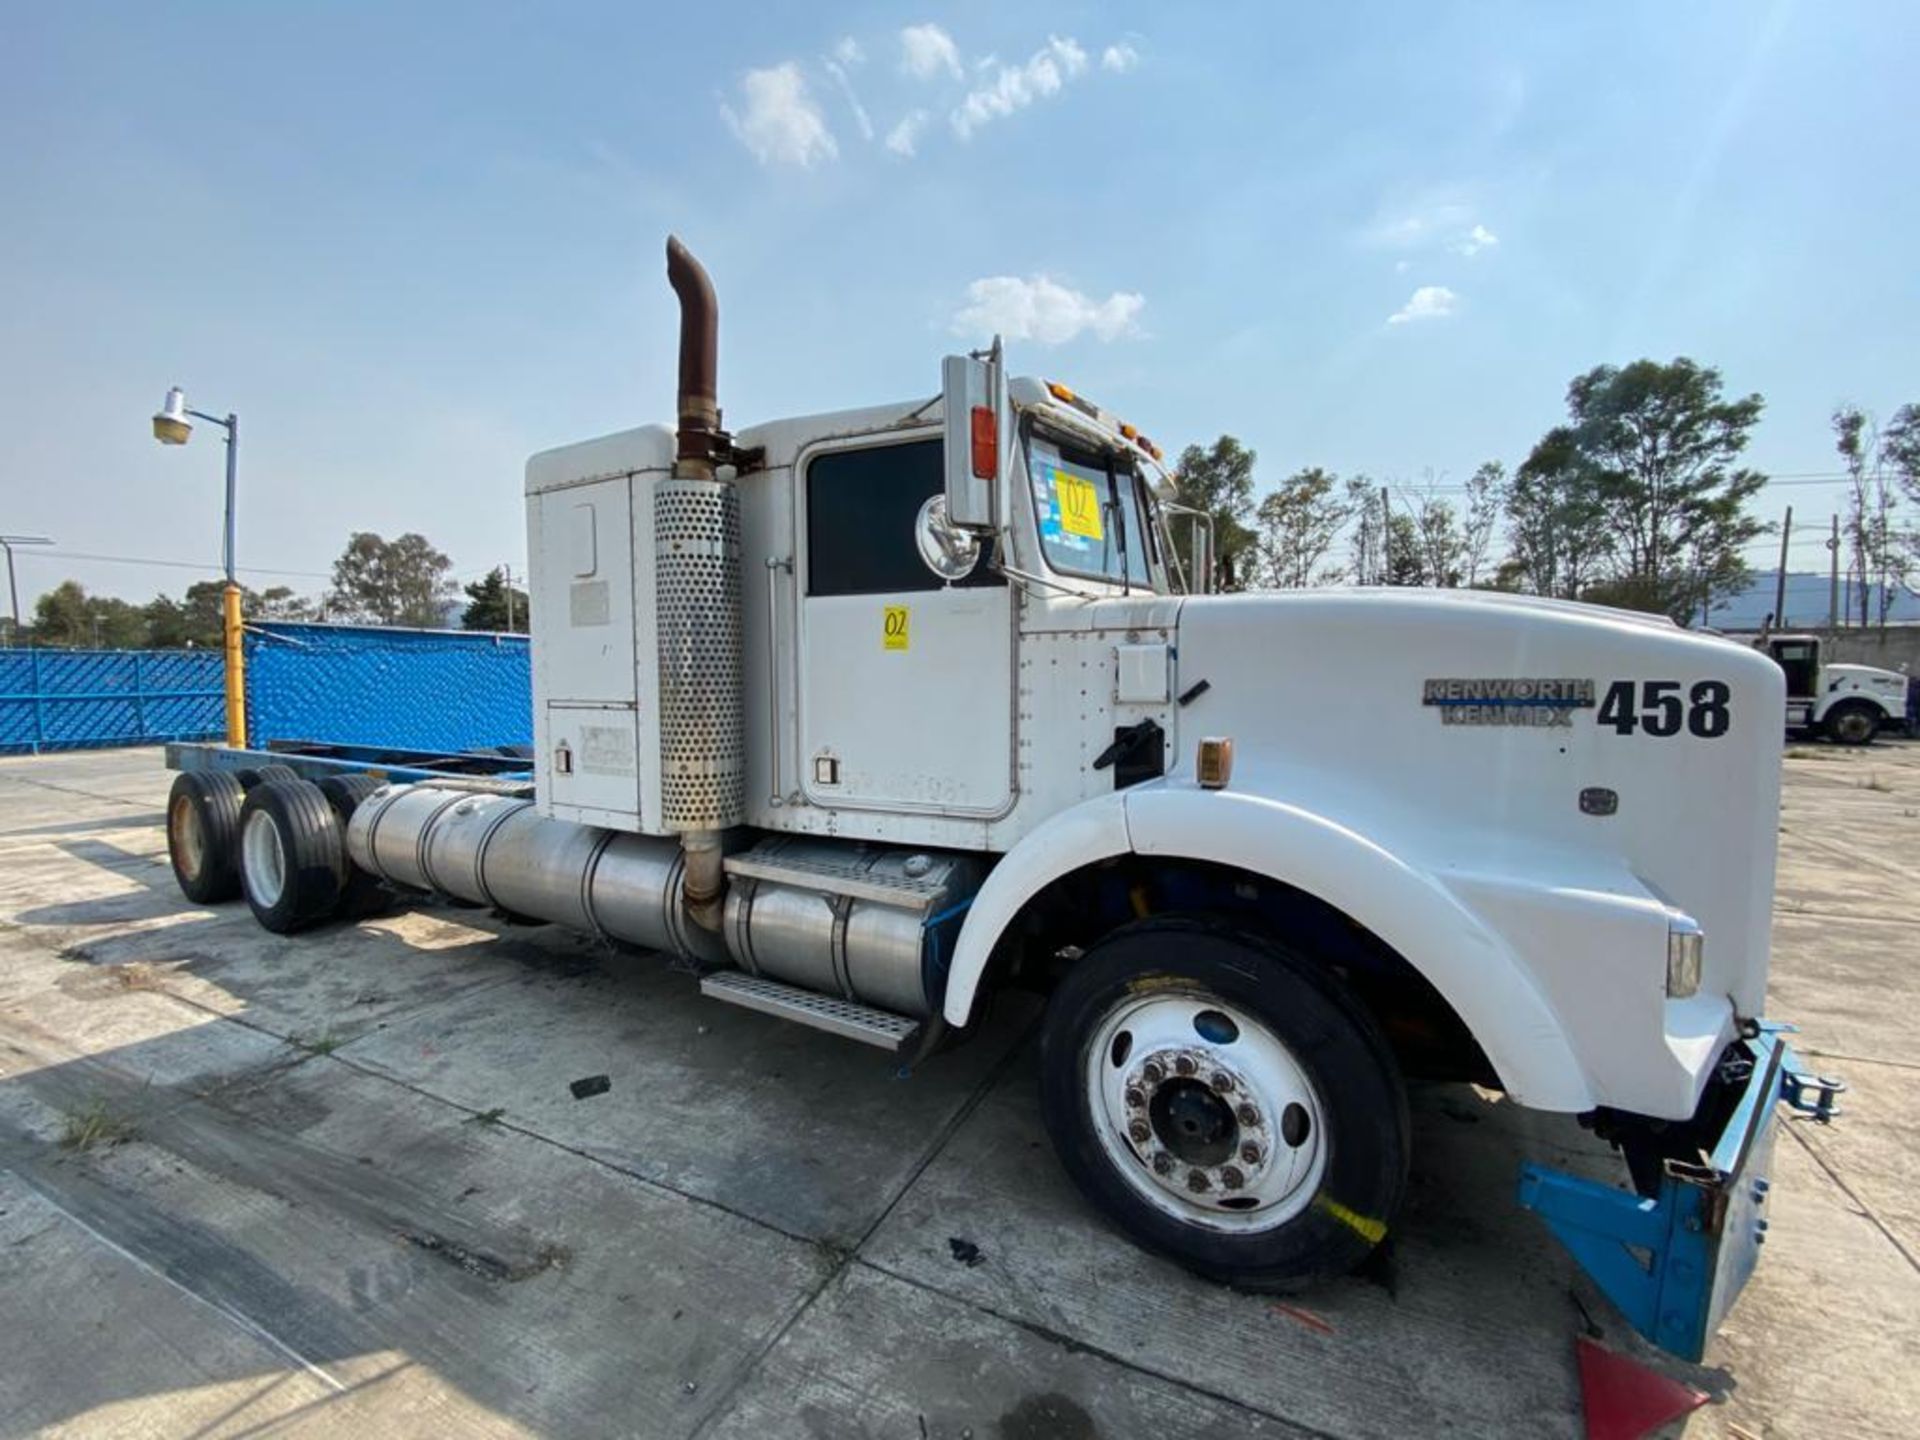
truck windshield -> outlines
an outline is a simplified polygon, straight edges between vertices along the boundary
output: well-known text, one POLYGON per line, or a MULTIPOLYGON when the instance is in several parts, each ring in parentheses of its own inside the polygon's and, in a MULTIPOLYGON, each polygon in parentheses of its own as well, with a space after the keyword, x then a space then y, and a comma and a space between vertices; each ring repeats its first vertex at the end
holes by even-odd
POLYGON ((1139 477, 1132 468, 1119 468, 1097 452, 1035 433, 1028 440, 1028 464, 1033 504, 1046 561, 1055 571, 1153 590, 1159 569, 1158 540, 1146 519, 1139 477))

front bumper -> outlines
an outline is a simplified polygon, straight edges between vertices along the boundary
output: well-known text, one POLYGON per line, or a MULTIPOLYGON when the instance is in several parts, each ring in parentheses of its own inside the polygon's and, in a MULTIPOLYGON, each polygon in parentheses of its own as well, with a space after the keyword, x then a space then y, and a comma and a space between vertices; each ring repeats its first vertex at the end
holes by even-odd
POLYGON ((1752 1272, 1768 1227, 1766 1215, 1778 1107, 1783 1103, 1823 1124, 1838 1113, 1834 1103, 1845 1083, 1803 1071, 1785 1037, 1790 1027, 1762 1022, 1722 1060, 1735 1092, 1702 1099, 1702 1109, 1720 1118, 1697 1163, 1667 1159, 1656 1195, 1645 1196, 1528 1162, 1522 1166, 1518 1201, 1541 1217, 1639 1332, 1660 1347, 1696 1363, 1752 1272))

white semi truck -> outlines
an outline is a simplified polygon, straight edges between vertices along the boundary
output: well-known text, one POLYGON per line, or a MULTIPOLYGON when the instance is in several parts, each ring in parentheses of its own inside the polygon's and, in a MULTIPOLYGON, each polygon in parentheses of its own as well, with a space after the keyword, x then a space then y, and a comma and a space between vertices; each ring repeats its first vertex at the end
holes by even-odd
POLYGON ((1629 1189, 1528 1165, 1520 1189, 1647 1336, 1697 1358, 1761 1242, 1776 1101, 1828 1116, 1838 1084, 1804 1076, 1764 1012, 1779 792, 1782 671, 1755 651, 1615 610, 1477 592, 1350 590, 1208 595, 1208 531, 1173 505, 1158 446, 1061 382, 1007 376, 999 349, 946 359, 937 393, 724 432, 716 399, 717 309, 705 271, 673 240, 668 274, 683 303, 678 419, 542 453, 528 463, 535 746, 531 794, 491 780, 310 781, 234 770, 274 759, 306 773, 348 761, 183 747, 168 829, 178 877, 196 899, 243 889, 265 924, 292 930, 368 891, 448 897, 691 961, 704 994, 920 1059, 964 1038, 997 988, 1043 992, 1040 1105, 1062 1164, 1090 1201, 1139 1242, 1235 1286, 1288 1289, 1352 1268, 1391 1233, 1409 1173, 1408 1077, 1480 1082, 1521 1105, 1580 1116, 1624 1152, 1629 1189), (1184 575, 1174 526, 1194 526, 1184 575))
POLYGON ((1786 730, 1825 737, 1845 745, 1867 745, 1884 729, 1905 727, 1908 679, 1904 674, 1872 666, 1824 661, 1822 638, 1814 634, 1767 634, 1755 643, 1781 667, 1786 683, 1786 730))

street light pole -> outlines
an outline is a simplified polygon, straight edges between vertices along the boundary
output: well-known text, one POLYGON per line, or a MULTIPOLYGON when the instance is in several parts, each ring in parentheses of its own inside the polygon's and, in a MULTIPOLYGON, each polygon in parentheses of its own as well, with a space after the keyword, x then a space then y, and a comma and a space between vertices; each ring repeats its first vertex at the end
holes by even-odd
POLYGON ((0 550, 5 550, 12 621, 12 629, 9 635, 9 644, 18 645, 21 621, 14 563, 13 546, 18 545, 45 545, 54 543, 50 538, 39 536, 17 535, 0 535, 0 550))
POLYGON ((154 437, 163 444, 184 445, 192 432, 188 416, 224 428, 226 445, 223 562, 225 583, 223 591, 223 640, 227 742, 233 748, 247 747, 244 664, 242 594, 236 574, 236 521, 238 418, 233 412, 222 417, 189 408, 179 387, 169 390, 163 409, 153 417, 154 437))

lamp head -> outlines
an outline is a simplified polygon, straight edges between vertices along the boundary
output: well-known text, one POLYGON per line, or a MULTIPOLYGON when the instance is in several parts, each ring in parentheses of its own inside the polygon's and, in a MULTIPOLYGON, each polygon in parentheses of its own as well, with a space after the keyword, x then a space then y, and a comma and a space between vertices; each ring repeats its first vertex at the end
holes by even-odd
POLYGON ((187 443, 193 427, 188 416, 183 392, 178 386, 169 389, 162 409, 153 416, 152 422, 155 439, 163 444, 180 445, 187 443))

